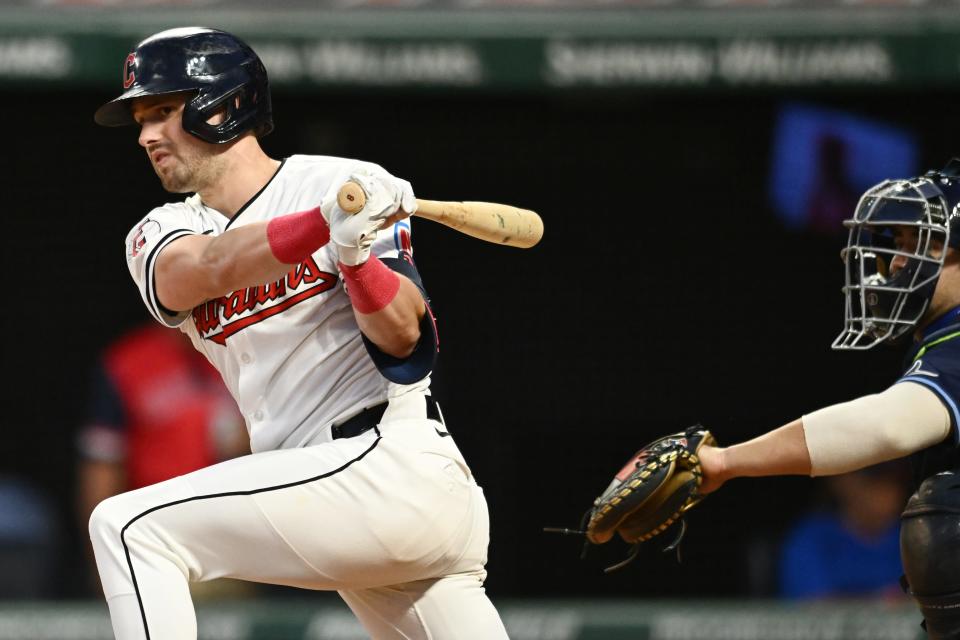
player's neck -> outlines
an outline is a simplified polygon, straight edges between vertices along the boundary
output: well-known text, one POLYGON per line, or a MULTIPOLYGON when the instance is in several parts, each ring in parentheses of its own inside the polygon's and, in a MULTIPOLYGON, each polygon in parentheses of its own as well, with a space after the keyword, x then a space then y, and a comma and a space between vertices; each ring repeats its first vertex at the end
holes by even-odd
POLYGON ((255 138, 251 136, 237 142, 229 151, 227 166, 220 179, 199 191, 204 204, 231 218, 265 186, 275 174, 281 163, 267 156, 260 147, 255 138))

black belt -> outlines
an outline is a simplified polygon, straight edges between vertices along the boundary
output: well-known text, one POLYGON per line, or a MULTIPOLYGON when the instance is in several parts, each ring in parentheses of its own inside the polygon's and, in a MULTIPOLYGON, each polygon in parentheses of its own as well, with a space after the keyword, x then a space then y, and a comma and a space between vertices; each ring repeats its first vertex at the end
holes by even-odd
MULTIPOLYGON (((362 434, 379 424, 388 406, 388 401, 383 403, 367 408, 340 424, 331 427, 332 439, 351 438, 362 434)), ((426 418, 443 424, 439 406, 430 396, 424 396, 426 401, 426 418)))

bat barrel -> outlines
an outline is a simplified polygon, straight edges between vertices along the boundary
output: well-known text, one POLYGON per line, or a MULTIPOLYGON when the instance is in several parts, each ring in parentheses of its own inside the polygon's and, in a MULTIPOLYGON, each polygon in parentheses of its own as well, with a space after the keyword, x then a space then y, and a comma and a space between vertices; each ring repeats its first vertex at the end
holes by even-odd
POLYGON ((415 215, 436 221, 469 235, 489 242, 521 248, 529 248, 537 244, 542 237, 544 228, 542 220, 536 212, 498 203, 482 202, 459 202, 435 201, 418 199, 418 208, 415 215))

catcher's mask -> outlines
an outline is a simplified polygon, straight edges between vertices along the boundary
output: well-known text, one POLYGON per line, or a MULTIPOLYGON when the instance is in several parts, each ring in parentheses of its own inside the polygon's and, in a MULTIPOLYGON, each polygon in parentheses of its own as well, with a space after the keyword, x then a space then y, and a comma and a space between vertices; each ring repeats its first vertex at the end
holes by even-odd
POLYGON ((916 327, 926 312, 943 266, 947 248, 960 246, 960 158, 955 158, 941 171, 930 171, 919 177, 881 182, 863 193, 852 218, 843 223, 850 230, 847 246, 842 252, 845 269, 845 328, 832 344, 833 349, 868 349, 881 342, 893 342, 916 327))
POLYGON ((125 59, 122 76, 123 94, 102 106, 94 114, 95 121, 102 126, 118 126, 135 124, 130 109, 131 100, 138 97, 190 92, 183 109, 182 124, 184 130, 209 143, 225 144, 252 129, 259 138, 273 130, 270 94, 265 67, 255 52, 240 39, 226 32, 202 27, 187 27, 167 30, 153 35, 140 42, 125 59), (213 125, 206 122, 221 109, 226 109, 226 118, 219 124, 213 125))

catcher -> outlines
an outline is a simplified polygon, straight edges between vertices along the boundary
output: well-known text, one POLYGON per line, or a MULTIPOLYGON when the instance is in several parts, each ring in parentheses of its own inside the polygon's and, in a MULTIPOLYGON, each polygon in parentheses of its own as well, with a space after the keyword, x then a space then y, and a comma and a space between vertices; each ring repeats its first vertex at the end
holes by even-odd
POLYGON ((844 222, 851 232, 842 256, 846 269, 844 329, 832 345, 834 349, 861 350, 913 336, 902 376, 885 391, 814 411, 752 440, 724 448, 717 446, 709 432, 699 427, 657 441, 640 450, 587 512, 583 528, 589 543, 602 544, 615 534, 635 545, 662 533, 705 496, 733 478, 784 475, 835 475, 910 455, 916 488, 901 516, 901 555, 905 576, 901 582, 920 607, 928 636, 935 640, 960 640, 960 333, 960 158, 952 160, 944 169, 908 179, 884 181, 863 193, 851 220, 844 222))

